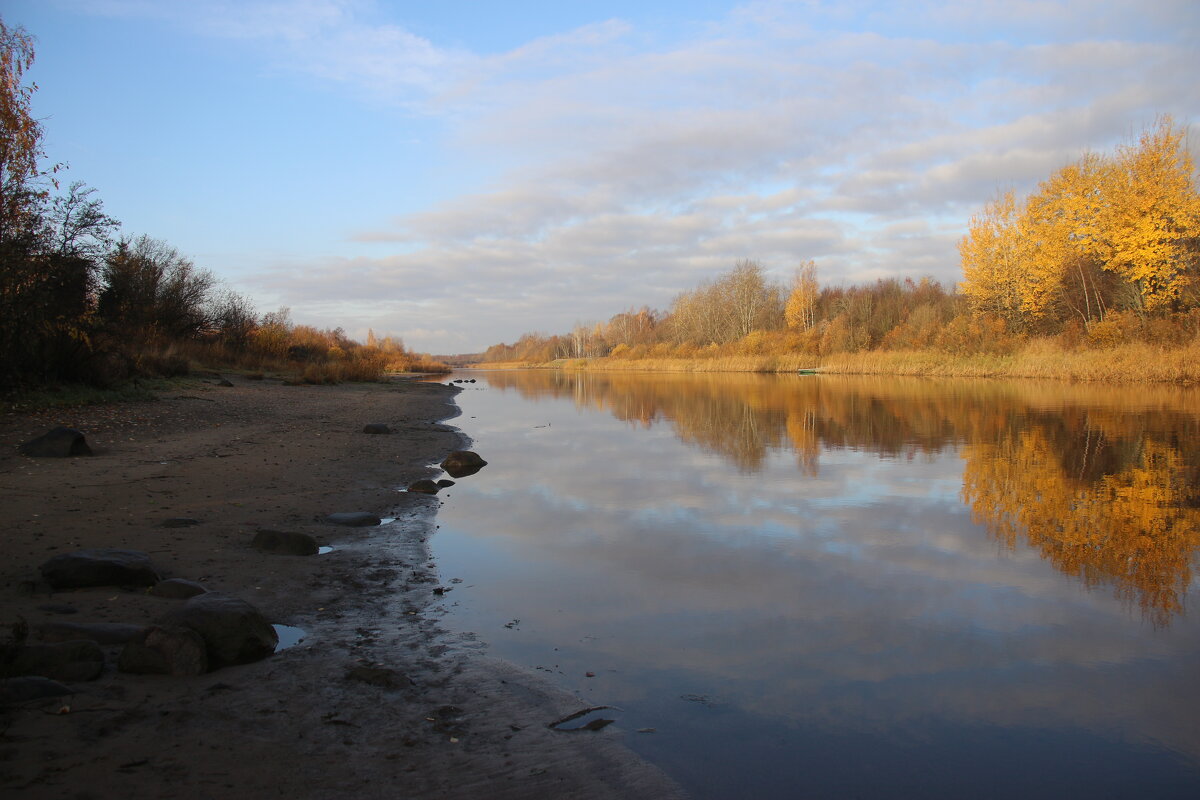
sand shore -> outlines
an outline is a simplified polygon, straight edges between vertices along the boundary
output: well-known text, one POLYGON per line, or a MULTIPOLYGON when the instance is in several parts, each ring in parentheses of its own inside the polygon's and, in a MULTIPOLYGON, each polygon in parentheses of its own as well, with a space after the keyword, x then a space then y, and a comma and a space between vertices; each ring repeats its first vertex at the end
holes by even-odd
POLYGON ((627 751, 617 725, 597 732, 562 733, 546 724, 579 708, 577 700, 488 655, 440 625, 444 599, 433 591, 444 581, 430 555, 438 498, 397 490, 420 478, 443 477, 434 464, 468 441, 445 421, 457 414, 450 385, 409 381, 367 385, 297 386, 232 377, 232 388, 199 379, 152 402, 0 417, 0 519, 4 548, 0 569, 0 635, 21 619, 34 631, 52 621, 148 623, 180 602, 114 587, 52 592, 37 570, 52 555, 81 548, 114 547, 147 551, 161 571, 254 603, 272 622, 301 628, 306 638, 262 661, 187 678, 123 674, 114 668, 120 645, 106 647, 107 667, 98 680, 73 685, 69 696, 12 704, 0 710, 0 793, 25 798, 569 798, 662 798, 681 794, 671 780, 627 751), (31 459, 15 448, 57 424, 82 430, 95 454, 90 457, 31 459), (305 557, 261 553, 249 545, 259 528, 310 533, 333 552, 305 557), (394 521, 379 527, 351 528, 326 524, 327 514, 367 510, 394 521), (381 667, 403 677, 377 685, 348 675, 355 666, 381 667), (186 528, 162 527, 163 520, 180 516, 200 521, 186 528), (366 423, 387 423, 392 435, 363 434, 366 423))

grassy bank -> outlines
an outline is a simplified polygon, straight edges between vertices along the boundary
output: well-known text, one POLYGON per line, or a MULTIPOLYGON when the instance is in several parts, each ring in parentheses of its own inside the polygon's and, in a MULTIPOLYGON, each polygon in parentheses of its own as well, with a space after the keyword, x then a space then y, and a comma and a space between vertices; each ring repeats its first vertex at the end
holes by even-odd
POLYGON ((1131 343, 1103 349, 1068 349, 1049 339, 1035 339, 1013 353, 957 355, 942 352, 894 350, 831 354, 819 357, 808 355, 735 355, 700 358, 611 358, 562 359, 542 364, 511 362, 480 364, 487 368, 527 368, 531 367, 617 371, 792 373, 800 369, 817 368, 823 373, 835 374, 969 377, 1037 378, 1118 383, 1200 383, 1200 340, 1183 347, 1167 348, 1141 343, 1131 343))

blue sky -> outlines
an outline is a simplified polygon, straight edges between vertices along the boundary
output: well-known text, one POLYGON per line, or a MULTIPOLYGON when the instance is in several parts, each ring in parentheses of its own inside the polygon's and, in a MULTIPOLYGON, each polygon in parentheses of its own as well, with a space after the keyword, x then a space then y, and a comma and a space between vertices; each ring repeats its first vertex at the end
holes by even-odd
POLYGON ((861 282, 892 275, 959 280, 956 245, 970 216, 1000 189, 1026 191, 1086 150, 1111 150, 1165 114, 1190 127, 1200 118, 1200 82, 1195 81, 1200 4, 1190 0, 1123 2, 652 2, 388 2, 377 0, 7 0, 0 15, 37 37, 35 110, 44 120, 49 157, 70 164, 69 178, 95 186, 126 234, 163 238, 267 310, 288 305, 296 322, 401 336, 413 349, 438 353, 473 352, 532 330, 559 332, 643 303, 665 309, 673 296, 751 257, 785 281, 800 262, 815 259, 823 283, 861 282))

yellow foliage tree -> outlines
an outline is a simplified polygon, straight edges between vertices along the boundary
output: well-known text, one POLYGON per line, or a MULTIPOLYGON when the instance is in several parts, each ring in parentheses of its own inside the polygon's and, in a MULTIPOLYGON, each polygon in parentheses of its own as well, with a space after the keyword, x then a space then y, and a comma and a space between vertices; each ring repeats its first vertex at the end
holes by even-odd
POLYGON ((1200 281, 1200 197, 1193 181, 1193 163, 1183 144, 1183 132, 1165 117, 1135 144, 1120 148, 1115 156, 1088 154, 1054 173, 1023 203, 1007 192, 971 219, 967 236, 959 243, 965 281, 961 286, 976 312, 999 315, 1018 331, 1058 311, 1071 310, 1087 325, 1104 318, 1113 305, 1143 312, 1179 311, 1200 281), (1104 270, 1117 277, 1106 279, 1104 270))
POLYGON ((1142 307, 1148 311, 1171 308, 1198 279, 1196 239, 1200 236, 1200 197, 1193 182, 1193 162, 1183 143, 1184 134, 1167 116, 1153 129, 1143 133, 1137 146, 1126 146, 1118 152, 1098 222, 1101 232, 1098 248, 1105 267, 1137 287, 1142 307))
POLYGON ((1026 265, 1033 284, 1037 286, 1041 308, 1046 308, 1052 296, 1060 298, 1088 324, 1094 319, 1102 319, 1107 311, 1107 303, 1098 287, 1096 272, 1099 267, 1101 254, 1103 208, 1110 200, 1114 169, 1110 161, 1090 152, 1076 162, 1060 170, 1040 185, 1039 191, 1028 199, 1022 217, 1021 227, 1027 240, 1028 258, 1026 265))
POLYGON ((1020 329, 1045 311, 1050 296, 1030 266, 1029 250, 1030 240, 1023 231, 1026 214, 1023 206, 1018 206, 1013 191, 1008 191, 987 205, 981 213, 972 217, 967 235, 960 241, 959 248, 965 280, 961 287, 976 312, 995 315, 1005 320, 1011 328, 1020 329))
POLYGON ((798 268, 794 277, 792 287, 785 305, 785 322, 790 329, 808 330, 816 325, 816 303, 819 293, 819 286, 817 278, 817 268, 814 261, 809 260, 798 268))

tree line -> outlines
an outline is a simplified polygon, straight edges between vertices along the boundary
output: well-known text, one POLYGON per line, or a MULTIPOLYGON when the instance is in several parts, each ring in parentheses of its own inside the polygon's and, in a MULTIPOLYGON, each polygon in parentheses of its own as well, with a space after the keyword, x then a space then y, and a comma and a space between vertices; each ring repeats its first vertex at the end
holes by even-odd
POLYGON ((713 280, 679 294, 667 310, 629 309, 604 322, 578 323, 568 334, 526 334, 512 344, 495 344, 483 355, 486 361, 550 362, 559 359, 607 357, 627 359, 804 354, 814 356, 880 350, 938 351, 953 355, 1012 352, 1036 338, 1049 338, 1065 349, 1102 348, 1137 341, 1169 347, 1184 346, 1200 337, 1200 200, 1182 130, 1165 117, 1132 144, 1122 146, 1112 155, 1088 154, 1058 171, 1023 201, 1007 191, 972 219, 959 246, 964 282, 948 288, 931 278, 881 279, 863 286, 820 286, 815 262, 802 263, 786 286, 771 281, 760 263, 744 260, 713 280))
POLYGON ((192 358, 228 365, 293 368, 313 382, 376 377, 385 369, 440 368, 408 352, 400 340, 371 338, 366 346, 349 339, 341 328, 322 330, 292 323, 288 309, 259 314, 249 299, 222 285, 215 275, 161 240, 146 236, 118 236, 119 222, 107 214, 96 190, 77 180, 62 190, 59 180, 64 165, 44 165, 43 126, 32 114, 31 102, 37 86, 25 79, 35 57, 34 40, 22 27, 10 28, 0 19, 0 386, 16 387, 53 382, 79 382, 107 386, 137 375, 171 375, 185 373, 192 358))

